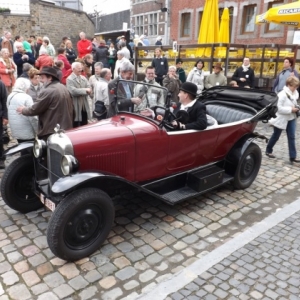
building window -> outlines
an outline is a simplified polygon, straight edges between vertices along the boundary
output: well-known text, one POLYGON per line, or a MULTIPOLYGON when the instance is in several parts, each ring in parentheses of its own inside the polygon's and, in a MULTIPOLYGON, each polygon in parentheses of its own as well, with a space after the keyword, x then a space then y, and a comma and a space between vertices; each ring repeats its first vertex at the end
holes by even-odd
MULTIPOLYGON (((281 25, 274 23, 267 23, 265 27, 265 31, 266 33, 275 32, 279 32, 282 25, 281 25)), ((273 2, 269 3, 268 8, 269 9, 273 7, 279 6, 283 4, 283 1, 275 1, 277 2, 273 2)))
POLYGON ((159 14, 157 13, 150 13, 148 14, 141 15, 135 17, 135 34, 139 35, 145 34, 149 36, 156 36, 160 34, 158 31, 159 31, 159 25, 161 25, 165 23, 164 21, 160 21, 159 18, 159 14))
POLYGON ((180 36, 183 37, 189 37, 190 35, 191 19, 191 13, 183 13, 181 16, 181 25, 180 36))
POLYGON ((137 16, 136 19, 136 24, 135 31, 136 29, 136 34, 140 35, 144 34, 144 16, 137 16))
POLYGON ((197 29, 196 33, 197 31, 197 40, 199 37, 199 35, 201 23, 203 14, 203 11, 199 11, 198 14, 198 24, 196 24, 197 29))
POLYGON ((244 6, 243 14, 242 33, 250 33, 254 32, 255 24, 255 19, 257 12, 257 6, 255 5, 250 5, 248 6, 244 6))
POLYGON ((158 35, 158 28, 157 30, 158 26, 157 27, 158 19, 158 14, 156 13, 154 13, 149 15, 149 24, 150 24, 149 26, 148 35, 158 35))

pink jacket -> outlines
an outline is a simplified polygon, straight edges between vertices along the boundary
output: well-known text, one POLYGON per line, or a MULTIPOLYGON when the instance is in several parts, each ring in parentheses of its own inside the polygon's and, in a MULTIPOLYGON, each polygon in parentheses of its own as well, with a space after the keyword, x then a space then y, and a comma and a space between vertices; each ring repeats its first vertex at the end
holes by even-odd
MULTIPOLYGON (((3 59, 4 58, 0 58, 0 77, 5 86, 13 86, 15 83, 15 77, 14 73, 8 73, 8 69, 6 64, 3 59)), ((17 68, 15 64, 11 58, 10 60, 11 64, 11 68, 15 71, 17 68)))

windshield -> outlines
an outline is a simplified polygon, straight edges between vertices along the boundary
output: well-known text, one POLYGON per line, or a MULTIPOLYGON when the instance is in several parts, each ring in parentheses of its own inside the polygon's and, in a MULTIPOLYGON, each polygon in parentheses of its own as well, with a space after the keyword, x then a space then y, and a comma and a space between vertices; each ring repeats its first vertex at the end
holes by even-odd
POLYGON ((116 99, 116 106, 118 112, 127 112, 139 114, 146 116, 148 116, 153 108, 157 106, 166 107, 170 107, 171 104, 168 95, 168 90, 155 82, 151 84, 144 81, 134 81, 120 80, 114 92, 116 99))

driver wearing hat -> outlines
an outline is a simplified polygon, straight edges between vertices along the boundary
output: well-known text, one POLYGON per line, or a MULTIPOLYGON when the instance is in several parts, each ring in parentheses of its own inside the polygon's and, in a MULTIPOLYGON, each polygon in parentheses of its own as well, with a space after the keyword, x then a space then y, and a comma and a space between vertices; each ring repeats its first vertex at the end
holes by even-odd
POLYGON ((177 129, 185 130, 192 129, 198 130, 202 130, 206 129, 207 125, 206 109, 205 105, 195 99, 197 95, 197 87, 194 83, 186 82, 181 85, 179 94, 178 94, 180 105, 175 109, 174 113, 176 116, 176 113, 182 110, 186 111, 189 117, 188 120, 180 121, 180 119, 176 121, 176 120, 172 122, 173 126, 177 129))

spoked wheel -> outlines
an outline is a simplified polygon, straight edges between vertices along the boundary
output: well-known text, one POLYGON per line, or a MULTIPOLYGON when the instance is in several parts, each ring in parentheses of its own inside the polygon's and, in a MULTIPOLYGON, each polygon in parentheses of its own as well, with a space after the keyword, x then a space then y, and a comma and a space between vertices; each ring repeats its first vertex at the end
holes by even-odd
POLYGON ((34 170, 34 164, 33 159, 31 155, 25 155, 16 159, 9 165, 5 171, 1 181, 1 194, 3 199, 8 206, 14 209, 23 213, 27 213, 38 209, 43 206, 39 199, 34 192, 34 185, 33 187, 35 173, 34 170))
POLYGON ((243 189, 247 188, 252 184, 256 177, 259 171, 261 163, 262 156, 261 151, 258 145, 254 144, 251 144, 246 150, 242 156, 242 157, 239 162, 234 178, 234 187, 237 189, 243 189))
POLYGON ((48 225, 47 238, 50 249, 55 255, 65 260, 74 261, 88 256, 97 250, 106 239, 111 229, 114 219, 114 207, 110 197, 101 190, 93 188, 85 188, 72 193, 62 200, 53 213, 48 225))

